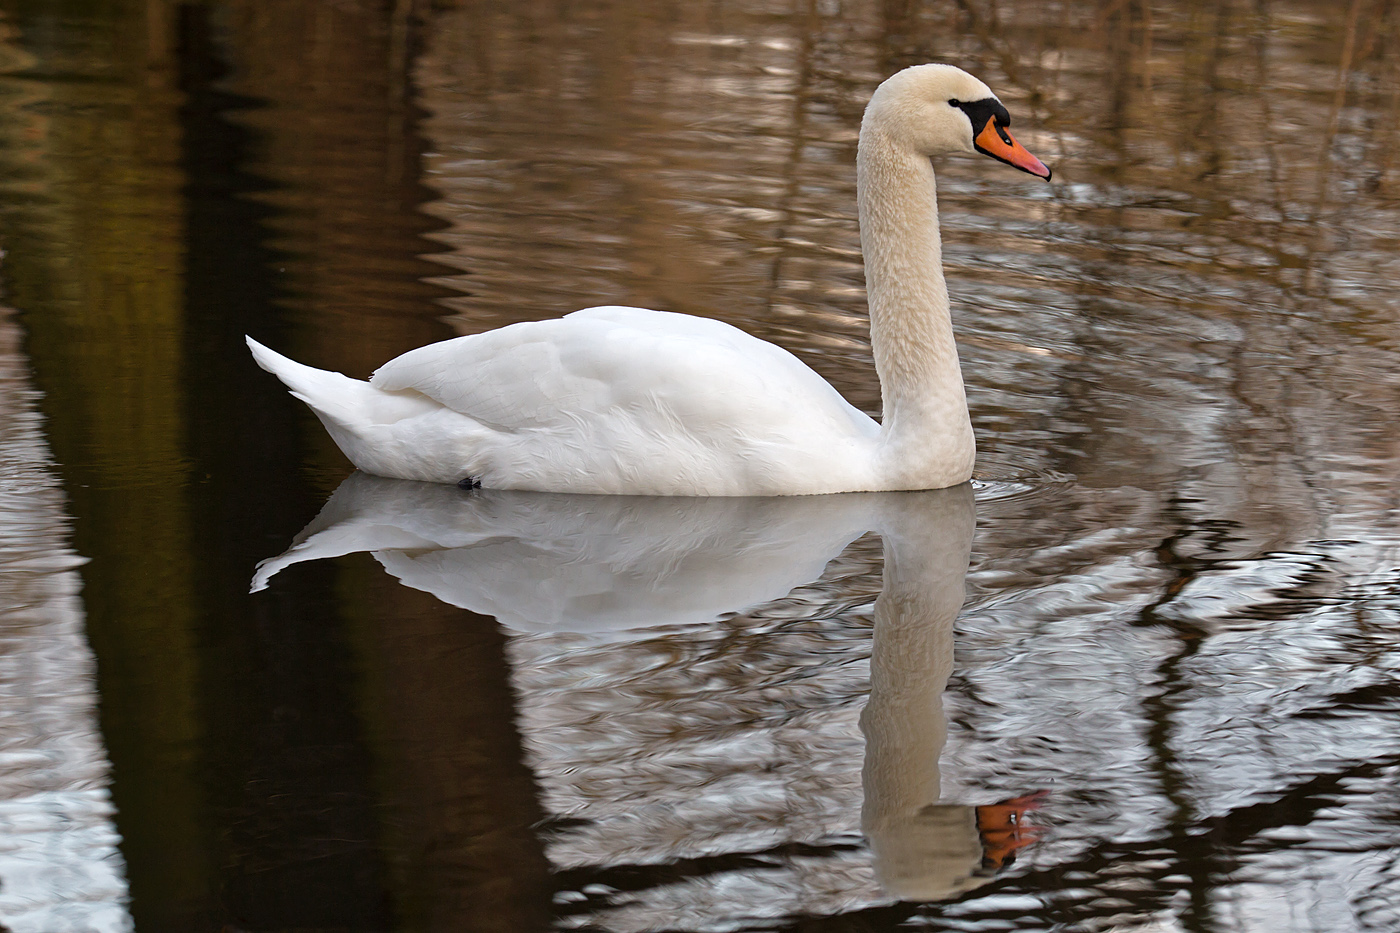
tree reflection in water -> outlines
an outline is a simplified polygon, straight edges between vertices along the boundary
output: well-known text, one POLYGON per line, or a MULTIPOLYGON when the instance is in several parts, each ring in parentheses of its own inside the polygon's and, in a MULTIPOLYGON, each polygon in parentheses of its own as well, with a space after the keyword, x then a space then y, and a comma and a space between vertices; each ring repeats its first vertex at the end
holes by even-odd
MULTIPOLYGON (((1387 0, 1043 4, 1019 0, 816 0, 800 4, 312 1, 94 4, 0 0, 0 217, 6 280, 73 522, 117 818, 136 928, 617 928, 662 913, 669 928, 955 929, 1390 930, 1396 926, 1397 646, 1396 402, 1400 15, 1387 0), (938 906, 839 898, 875 890, 857 788, 879 562, 873 537, 857 538, 814 583, 757 611, 616 642, 546 631, 507 638, 492 623, 400 585, 360 557, 294 568, 250 598, 247 571, 306 522, 347 471, 318 428, 237 351, 248 330, 312 364, 354 373, 428 340, 607 302, 636 303, 720 317, 795 351, 867 411, 879 410, 866 342, 851 166, 860 107, 880 77, 924 59, 959 63, 1003 92, 1024 142, 1055 165, 1052 187, 949 159, 940 173, 946 259, 985 485, 947 688, 938 797, 960 804, 1031 806, 1042 835, 990 881, 938 906), (641 741, 671 752, 630 762, 613 754, 641 741), (667 827, 626 848, 627 826, 667 827)), ((916 825, 929 791, 866 813, 870 836, 916 825)), ((839 522, 811 534, 814 550, 837 549, 839 522)))

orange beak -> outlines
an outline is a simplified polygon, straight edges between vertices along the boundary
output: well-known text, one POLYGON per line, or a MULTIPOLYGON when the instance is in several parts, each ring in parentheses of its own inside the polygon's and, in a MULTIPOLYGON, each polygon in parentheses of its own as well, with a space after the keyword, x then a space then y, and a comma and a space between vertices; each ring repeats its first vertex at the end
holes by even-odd
POLYGON ((1017 142, 1004 127, 997 126, 995 117, 991 117, 981 132, 976 136, 974 143, 977 150, 1021 170, 1045 179, 1050 180, 1051 171, 1038 159, 1017 142))
POLYGON ((993 870, 999 870, 1013 860, 1014 853, 1019 849, 1034 843, 1046 829, 1025 821, 1026 812, 1038 809, 1048 792, 1043 790, 995 804, 976 807, 977 823, 983 847, 983 866, 993 870))

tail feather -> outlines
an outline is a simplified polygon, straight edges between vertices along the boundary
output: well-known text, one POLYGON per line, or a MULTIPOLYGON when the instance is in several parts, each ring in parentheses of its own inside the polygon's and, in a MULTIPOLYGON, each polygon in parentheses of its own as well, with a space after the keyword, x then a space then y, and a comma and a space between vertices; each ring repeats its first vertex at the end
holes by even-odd
MULTIPOLYGON (((437 417, 450 410, 425 394, 410 387, 389 392, 341 374, 304 366, 246 337, 248 345, 258 365, 277 376, 291 391, 292 395, 306 403, 319 418, 336 444, 359 469, 378 475, 441 482, 456 482, 471 471, 465 466, 455 470, 450 462, 456 455, 456 445, 434 446, 429 441, 443 437, 437 417)), ((469 418, 460 418, 462 425, 474 424, 469 418)))
POLYGON ((376 388, 367 382, 350 378, 339 373, 313 368, 290 359, 246 337, 247 344, 259 366, 275 375, 291 390, 292 394, 310 406, 322 419, 353 433, 441 410, 442 405, 414 390, 387 391, 376 388))
POLYGON ((347 430, 352 430, 365 423, 369 408, 369 394, 376 391, 367 383, 334 372, 318 369, 301 364, 266 347, 249 337, 245 338, 254 358, 260 367, 278 377, 291 391, 293 395, 304 402, 323 418, 328 418, 347 430))

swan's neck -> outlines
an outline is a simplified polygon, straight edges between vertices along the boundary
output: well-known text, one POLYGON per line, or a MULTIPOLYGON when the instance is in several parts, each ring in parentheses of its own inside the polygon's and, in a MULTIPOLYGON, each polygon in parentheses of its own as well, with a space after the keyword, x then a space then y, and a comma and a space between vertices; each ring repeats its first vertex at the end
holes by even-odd
POLYGON ((865 261, 872 347, 883 396, 883 465, 893 481, 909 484, 905 488, 953 485, 970 478, 975 448, 951 322, 948 295, 943 270, 934 172, 928 158, 894 144, 877 126, 862 126, 858 159, 858 195, 862 245, 865 261))

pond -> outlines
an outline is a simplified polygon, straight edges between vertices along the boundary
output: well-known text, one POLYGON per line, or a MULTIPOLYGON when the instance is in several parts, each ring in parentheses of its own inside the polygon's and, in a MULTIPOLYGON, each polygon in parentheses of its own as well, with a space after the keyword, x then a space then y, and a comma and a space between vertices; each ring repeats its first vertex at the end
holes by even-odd
POLYGON ((0 925, 9 930, 1143 931, 1387 931, 1400 927, 1400 308, 1400 8, 1386 0, 1111 0, 1082 4, 976 0, 337 2, 0 0, 0 567, 0 925), (1051 184, 977 157, 937 164, 948 284, 979 453, 974 484, 946 491, 779 500, 610 499, 462 490, 355 475, 313 416, 248 358, 245 333, 305 363, 360 376, 412 346, 600 304, 643 305, 722 319, 795 352, 860 408, 878 417, 855 208, 855 136, 868 94, 888 73, 924 60, 956 63, 987 81, 1013 114, 1016 137, 1055 170, 1051 184))

